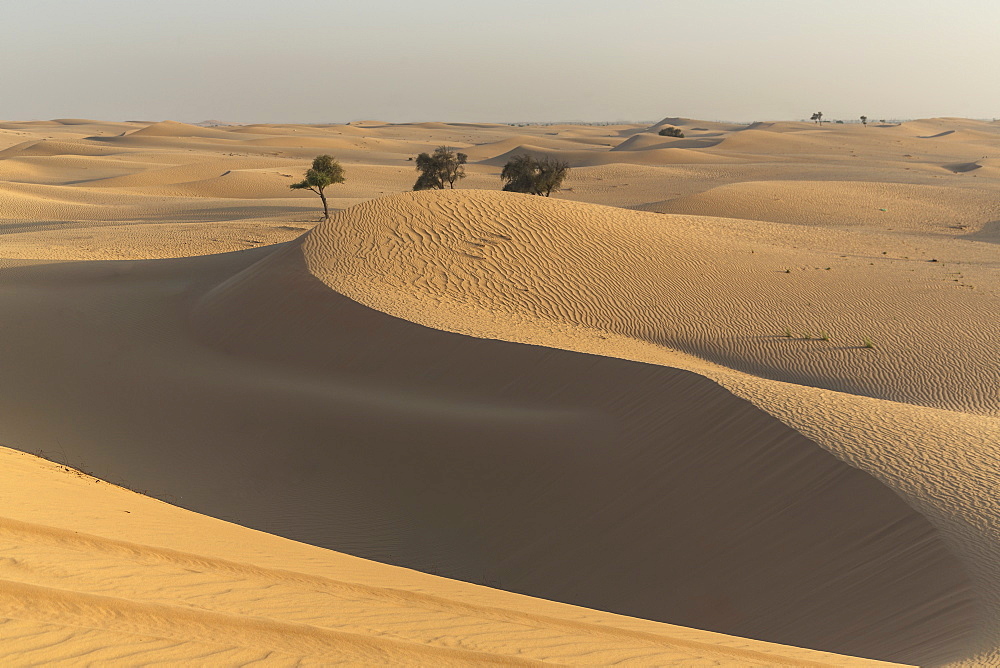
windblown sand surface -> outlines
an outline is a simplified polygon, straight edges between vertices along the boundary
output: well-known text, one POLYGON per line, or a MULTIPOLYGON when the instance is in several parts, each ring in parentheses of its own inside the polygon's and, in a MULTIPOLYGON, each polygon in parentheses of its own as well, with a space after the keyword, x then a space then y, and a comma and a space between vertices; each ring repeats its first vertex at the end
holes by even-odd
POLYGON ((109 123, 81 120, 0 123, 0 372, 0 430, 3 509, 0 515, 0 651, 14 664, 85 661, 447 663, 514 662, 762 665, 877 665, 833 654, 919 665, 1000 664, 1000 334, 1000 161, 1000 123, 938 118, 883 127, 764 122, 749 127, 672 118, 653 126, 509 126, 442 123, 203 127, 174 123, 109 123), (521 152, 557 157, 574 165, 563 191, 551 199, 499 192, 499 166, 521 152), (412 193, 414 155, 443 143, 469 154, 468 176, 455 191, 412 193), (331 188, 334 218, 317 226, 317 198, 288 188, 317 153, 333 153, 347 168, 347 183, 331 188), (88 478, 14 450, 58 460, 201 515, 88 478), (665 124, 683 128, 682 140, 655 134, 665 124))

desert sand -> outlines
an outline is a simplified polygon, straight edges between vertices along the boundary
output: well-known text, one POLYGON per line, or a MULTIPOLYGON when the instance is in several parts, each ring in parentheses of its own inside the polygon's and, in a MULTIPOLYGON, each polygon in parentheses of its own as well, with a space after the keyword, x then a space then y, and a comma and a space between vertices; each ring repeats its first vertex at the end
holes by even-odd
POLYGON ((0 371, 0 495, 0 657, 12 664, 107 662, 445 664, 547 662, 568 664, 984 666, 1000 664, 1000 334, 1000 123, 948 118, 866 126, 785 122, 744 125, 669 118, 652 125, 401 124, 194 126, 170 121, 113 123, 76 119, 0 123, 0 371), (562 191, 549 198, 500 192, 499 169, 516 153, 557 157, 573 167, 562 191), (444 143, 469 154, 468 176, 453 190, 412 193, 414 156, 444 143), (336 215, 320 224, 318 197, 288 188, 320 152, 341 160, 348 180, 328 190, 336 215), (666 125, 681 127, 684 139, 657 135, 666 125))

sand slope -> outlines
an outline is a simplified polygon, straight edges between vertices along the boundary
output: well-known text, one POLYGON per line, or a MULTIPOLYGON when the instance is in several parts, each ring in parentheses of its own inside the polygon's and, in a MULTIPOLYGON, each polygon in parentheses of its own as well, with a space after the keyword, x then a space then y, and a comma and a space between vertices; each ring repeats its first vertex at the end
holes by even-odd
POLYGON ((367 561, 279 538, 191 513, 6 448, 0 448, 3 512, 0 524, 0 656, 9 665, 67 665, 91 663, 235 665, 252 662, 276 665, 380 664, 488 665, 651 663, 666 665, 871 666, 887 664, 745 640, 556 604, 367 561))
MULTIPOLYGON (((615 313, 601 290, 623 289, 594 271, 615 256, 637 261, 621 243, 651 244, 658 237, 663 258, 671 247, 668 235, 654 227, 643 237, 640 224, 659 225, 662 217, 502 193, 460 191, 399 196, 356 207, 296 243, 258 260, 242 255, 152 263, 10 268, 3 274, 19 288, 5 300, 6 313, 33 326, 7 332, 6 346, 34 352, 5 367, 4 405, 19 412, 5 441, 71 443, 68 456, 195 509, 319 544, 469 580, 498 582, 517 591, 624 613, 802 646, 920 664, 962 656, 976 635, 980 605, 962 565, 928 522, 885 487, 719 387, 687 371, 450 334, 420 327, 349 302, 312 276, 339 281, 338 290, 387 299, 379 308, 404 313, 409 299, 423 310, 414 319, 459 314, 464 299, 481 300, 459 321, 482 334, 515 324, 522 334, 544 317, 564 347, 577 345, 579 327, 622 335, 595 318, 615 313), (90 354, 80 360, 53 354, 67 329, 90 345, 90 354), (52 373, 63 379, 59 394, 38 380, 52 373), (134 345, 155 330, 158 353, 134 345), (59 405, 65 428, 43 419, 59 405), (187 335, 181 309, 190 312, 196 340, 187 335), (106 390, 83 402, 85 385, 106 390), (616 226, 625 223, 633 234, 624 242, 616 226), (574 262, 591 278, 572 275, 574 262)), ((633 308, 653 308, 634 287, 626 302, 633 308)), ((696 236, 688 235, 685 256, 699 255, 696 236)), ((684 265, 677 275, 698 276, 697 266, 684 265)), ((618 311, 624 322, 650 322, 618 311)), ((658 283, 675 289, 667 273, 658 283)))
MULTIPOLYGON (((222 127, 73 120, 1 124, 0 185, 0 373, 0 444, 57 458, 192 510, 354 555, 578 605, 797 646, 924 665, 993 665, 1000 656, 1000 510, 995 491, 1000 472, 995 316, 1000 310, 995 158, 1000 126, 957 119, 934 119, 884 127, 776 122, 741 126, 668 118, 691 138, 663 142, 645 126, 506 126, 440 123, 222 127), (503 155, 532 150, 577 164, 558 200, 498 193, 503 155), (413 155, 442 143, 478 155, 461 191, 394 195, 413 185, 413 155), (348 169, 348 183, 331 188, 335 219, 314 229, 318 202, 286 188, 320 152, 335 152, 348 169)), ((10 537, 0 571, 10 657, 111 659, 147 650, 149 660, 243 662, 269 654, 273 661, 437 663, 512 660, 761 665, 845 660, 542 602, 306 547, 143 499, 144 521, 122 522, 116 489, 79 479, 100 495, 63 487, 58 469, 0 450, 11 476, 0 534, 10 537)))
POLYGON ((717 187, 702 193, 663 202, 647 204, 636 208, 663 213, 688 214, 773 222, 830 226, 857 225, 878 229, 956 235, 978 231, 987 221, 1000 220, 1000 203, 992 189, 952 188, 940 186, 861 182, 844 182, 834 185, 828 182, 800 181, 751 181, 717 187))

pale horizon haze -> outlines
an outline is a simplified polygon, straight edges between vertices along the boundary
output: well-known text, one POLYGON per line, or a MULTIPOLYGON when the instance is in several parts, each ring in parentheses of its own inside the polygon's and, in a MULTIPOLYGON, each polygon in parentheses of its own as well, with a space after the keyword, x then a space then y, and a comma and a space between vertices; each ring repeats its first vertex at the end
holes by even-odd
POLYGON ((652 120, 667 116, 739 121, 807 118, 816 110, 830 119, 939 117, 1000 118, 1000 39, 1000 4, 994 0, 888 0, 831 2, 708 0, 699 3, 577 0, 460 2, 454 0, 280 3, 262 0, 176 0, 168 2, 38 0, 4 3, 3 16, 9 32, 1 48, 5 70, 0 118, 25 120, 76 117, 115 120, 150 120, 316 123, 358 120, 508 122, 652 120))

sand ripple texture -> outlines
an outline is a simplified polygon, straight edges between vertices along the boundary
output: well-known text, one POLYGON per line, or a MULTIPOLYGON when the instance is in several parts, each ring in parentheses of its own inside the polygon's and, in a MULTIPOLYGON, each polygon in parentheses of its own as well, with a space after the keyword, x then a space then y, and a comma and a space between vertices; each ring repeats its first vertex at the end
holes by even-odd
MULTIPOLYGON (((356 206, 310 234, 305 247, 311 270, 334 287, 369 304, 429 325, 447 321, 434 315, 459 310, 479 326, 493 316, 574 327, 629 337, 684 351, 737 370, 767 378, 894 401, 992 415, 1000 413, 1000 334, 992 324, 1000 310, 996 260, 983 266, 942 257, 906 257, 853 247, 844 238, 837 254, 789 248, 792 234, 778 225, 727 223, 693 217, 661 216, 508 193, 464 191, 400 195, 356 206), (985 272, 978 286, 956 285, 951 276, 985 272)), ((490 335, 487 323, 477 334, 490 335)))

